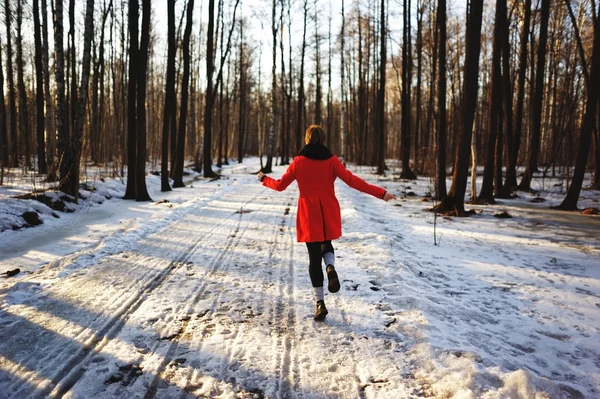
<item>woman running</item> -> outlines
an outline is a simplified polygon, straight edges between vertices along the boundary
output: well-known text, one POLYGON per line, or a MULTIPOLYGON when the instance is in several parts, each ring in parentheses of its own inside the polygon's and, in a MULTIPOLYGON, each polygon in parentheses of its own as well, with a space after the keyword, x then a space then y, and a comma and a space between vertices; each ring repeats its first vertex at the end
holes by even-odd
POLYGON ((305 132, 305 145, 280 179, 276 180, 260 172, 257 176, 263 185, 277 191, 283 191, 295 180, 297 180, 300 193, 298 204, 296 227, 297 241, 306 243, 309 256, 309 273, 316 301, 316 312, 313 320, 323 321, 328 313, 324 301, 322 259, 325 262, 329 291, 333 293, 340 291, 340 282, 335 269, 334 248, 330 242, 342 236, 340 206, 335 195, 334 182, 339 177, 350 187, 386 201, 396 198, 382 188, 372 185, 357 177, 347 170, 339 159, 331 154, 325 144, 325 132, 320 125, 311 125, 305 132))

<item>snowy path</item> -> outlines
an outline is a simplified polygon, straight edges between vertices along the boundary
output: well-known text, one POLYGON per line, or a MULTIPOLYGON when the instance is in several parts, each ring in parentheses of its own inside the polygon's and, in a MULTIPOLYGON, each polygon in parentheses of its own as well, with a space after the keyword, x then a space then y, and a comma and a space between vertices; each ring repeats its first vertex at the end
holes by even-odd
MULTIPOLYGON (((561 232, 572 239, 567 245, 524 215, 503 222, 484 215, 472 220, 438 220, 443 245, 432 246, 432 215, 422 213, 423 203, 413 199, 393 206, 339 184, 337 188, 344 218, 344 237, 335 244, 343 289, 339 294, 325 296, 330 313, 325 324, 312 321, 314 309, 304 245, 295 242, 296 185, 279 194, 261 187, 248 172, 258 167, 241 165, 228 170, 221 182, 201 182, 168 195, 173 209, 150 204, 137 208, 131 219, 121 218, 120 227, 69 255, 59 256, 35 273, 0 282, 0 398, 42 397, 89 398, 408 398, 416 397, 525 398, 543 392, 551 398, 594 397, 600 395, 600 273, 597 263, 600 239, 566 224, 561 232)), ((398 194, 399 183, 385 180, 378 183, 398 194)))

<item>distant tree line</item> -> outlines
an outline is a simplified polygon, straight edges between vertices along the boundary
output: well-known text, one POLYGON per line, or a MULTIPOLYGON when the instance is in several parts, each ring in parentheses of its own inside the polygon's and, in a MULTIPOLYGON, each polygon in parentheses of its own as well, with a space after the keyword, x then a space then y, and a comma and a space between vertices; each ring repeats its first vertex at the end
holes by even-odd
POLYGON ((260 155, 262 169, 269 173, 275 163, 287 165, 303 145, 303 131, 309 123, 321 123, 328 133, 328 146, 346 162, 374 166, 380 174, 387 173, 386 159, 401 161, 400 176, 409 180, 424 175, 432 177, 439 209, 463 214, 467 183, 478 165, 483 167, 483 182, 478 193, 472 186, 471 201, 494 202, 496 198, 510 198, 516 190, 531 191, 534 174, 568 176, 568 189, 561 208, 576 209, 585 173, 593 171, 593 189, 600 189, 600 132, 598 91, 600 70, 600 31, 597 0, 498 0, 492 8, 481 0, 469 0, 466 10, 449 14, 446 0, 404 0, 392 4, 387 0, 268 0, 265 10, 246 11, 242 0, 167 0, 166 36, 156 27, 156 1, 146 0, 2 0, 0 48, 0 185, 10 168, 33 170, 59 184, 60 190, 77 197, 80 171, 84 164, 109 165, 117 175, 127 176, 126 199, 150 200, 145 183, 147 168, 161 171, 163 192, 182 185, 186 160, 206 177, 217 177, 218 168, 232 160, 242 162, 247 155, 260 155), (446 188, 446 177, 452 175, 451 187, 446 188))

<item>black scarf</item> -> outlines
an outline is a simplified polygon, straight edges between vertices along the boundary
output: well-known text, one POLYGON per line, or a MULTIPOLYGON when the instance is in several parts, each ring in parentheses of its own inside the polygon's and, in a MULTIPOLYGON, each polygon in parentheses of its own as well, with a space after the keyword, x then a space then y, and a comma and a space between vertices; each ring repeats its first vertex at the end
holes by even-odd
POLYGON ((313 144, 306 144, 302 149, 299 154, 300 156, 304 156, 310 159, 321 160, 326 160, 332 157, 333 155, 328 148, 323 145, 313 144))

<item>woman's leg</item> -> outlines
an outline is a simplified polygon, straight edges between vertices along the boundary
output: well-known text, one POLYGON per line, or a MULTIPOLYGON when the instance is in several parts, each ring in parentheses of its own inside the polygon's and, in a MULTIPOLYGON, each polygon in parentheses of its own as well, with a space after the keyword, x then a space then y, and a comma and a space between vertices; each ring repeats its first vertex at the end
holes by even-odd
POLYGON ((328 313, 324 301, 323 283, 324 279, 323 272, 321 264, 322 260, 322 251, 321 253, 322 242, 315 242, 311 243, 306 243, 309 254, 309 273, 313 287, 316 304, 316 310, 314 320, 319 321, 323 321, 328 313))
POLYGON ((309 273, 311 280, 312 285, 315 293, 315 297, 316 301, 324 299, 323 289, 323 285, 324 277, 322 267, 322 255, 321 250, 322 242, 308 242, 306 243, 309 255, 309 273))
POLYGON ((335 262, 335 256, 334 249, 332 245, 330 240, 326 240, 328 241, 324 241, 321 245, 321 251, 322 257, 325 262, 326 266, 334 266, 335 262))
POLYGON ((334 266, 335 264, 335 257, 334 248, 329 240, 322 243, 321 248, 321 255, 326 265, 326 269, 328 280, 328 290, 333 293, 340 291, 340 284, 338 276, 334 266))

